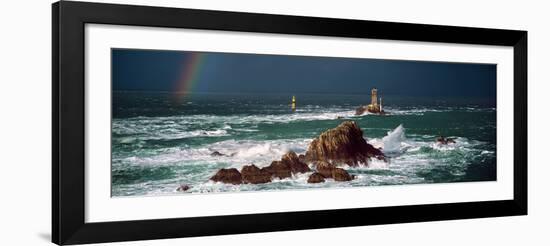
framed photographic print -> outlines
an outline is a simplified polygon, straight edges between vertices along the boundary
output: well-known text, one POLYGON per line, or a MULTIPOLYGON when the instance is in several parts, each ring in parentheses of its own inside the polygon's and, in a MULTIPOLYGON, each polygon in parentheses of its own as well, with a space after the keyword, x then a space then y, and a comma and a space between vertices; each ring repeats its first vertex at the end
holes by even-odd
POLYGON ((62 1, 53 5, 53 83, 52 238, 56 244, 74 244, 383 224, 520 215, 527 213, 527 31, 521 31, 216 11, 62 1))

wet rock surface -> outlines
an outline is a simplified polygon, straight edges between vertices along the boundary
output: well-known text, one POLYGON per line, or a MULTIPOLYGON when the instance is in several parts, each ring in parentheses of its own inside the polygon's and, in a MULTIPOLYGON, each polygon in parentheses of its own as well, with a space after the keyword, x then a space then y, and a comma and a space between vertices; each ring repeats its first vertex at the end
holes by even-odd
POLYGON ((315 172, 316 173, 311 174, 308 179, 307 182, 310 183, 320 183, 325 182, 325 177, 319 173, 315 172))
POLYGON ((237 169, 233 168, 225 169, 221 169, 212 177, 209 179, 215 182, 219 182, 231 184, 241 184, 242 182, 242 177, 240 173, 237 169))
POLYGON ((325 161, 338 164, 343 163, 352 166, 356 166, 361 163, 368 163, 369 158, 374 157, 384 157, 382 151, 367 143, 363 136, 363 132, 354 121, 345 121, 335 128, 330 129, 320 134, 320 136, 311 142, 305 155, 305 159, 308 161, 325 161))
POLYGON ((251 184, 255 184, 266 183, 271 182, 271 174, 264 169, 259 168, 253 164, 249 165, 243 166, 241 170, 242 182, 246 184, 250 183, 251 184))

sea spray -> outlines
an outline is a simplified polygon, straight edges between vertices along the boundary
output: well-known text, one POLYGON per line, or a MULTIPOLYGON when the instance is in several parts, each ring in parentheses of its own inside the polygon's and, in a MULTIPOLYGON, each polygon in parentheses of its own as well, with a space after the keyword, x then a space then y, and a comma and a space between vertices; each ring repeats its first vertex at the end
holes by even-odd
POLYGON ((289 147, 285 146, 275 146, 270 143, 266 143, 264 144, 255 145, 251 146, 246 146, 248 147, 238 149, 235 156, 241 158, 249 158, 267 156, 278 156, 283 154, 287 152, 289 147))
POLYGON ((371 169, 388 169, 389 167, 389 161, 391 160, 380 160, 375 158, 371 158, 370 163, 369 161, 368 168, 371 169))
POLYGON ((405 130, 402 124, 401 124, 393 130, 388 132, 387 136, 383 137, 382 141, 383 143, 383 151, 387 153, 395 152, 399 152, 401 148, 401 144, 405 139, 405 130))

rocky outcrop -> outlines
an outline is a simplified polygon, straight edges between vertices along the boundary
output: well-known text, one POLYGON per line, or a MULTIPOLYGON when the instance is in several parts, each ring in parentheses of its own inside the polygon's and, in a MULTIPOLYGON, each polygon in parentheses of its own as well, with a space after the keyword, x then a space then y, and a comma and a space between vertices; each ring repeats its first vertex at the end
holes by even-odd
POLYGON ((353 177, 345 170, 341 168, 336 168, 332 170, 332 178, 336 181, 349 181, 353 180, 353 177))
MULTIPOLYGON (((304 173, 312 171, 305 161, 313 163, 316 172, 310 175, 308 179, 308 183, 314 183, 325 182, 325 179, 333 179, 336 181, 349 181, 355 178, 345 170, 337 166, 345 163, 350 166, 355 166, 361 163, 367 163, 370 158, 386 159, 384 154, 378 149, 367 143, 363 136, 363 132, 354 121, 345 121, 335 128, 327 130, 321 134, 311 142, 305 155, 297 155, 295 152, 291 151, 282 156, 280 160, 275 160, 268 166, 260 168, 252 164, 242 167, 240 172, 234 168, 220 170, 210 179, 216 182, 220 182, 232 184, 258 184, 271 182, 273 178, 283 179, 291 177, 293 174, 304 173)), ((213 156, 220 156, 220 152, 214 152, 213 156)))
POLYGON ((219 182, 231 184, 241 184, 242 182, 242 178, 241 174, 237 169, 233 168, 226 169, 225 168, 221 169, 212 177, 209 179, 215 182, 219 182))
POLYGON ((332 174, 333 170, 337 167, 335 165, 326 161, 319 161, 318 163, 317 161, 316 168, 317 172, 326 178, 332 178, 332 174))
POLYGON ((363 132, 354 121, 345 121, 335 128, 322 132, 319 137, 314 139, 310 144, 306 153, 305 158, 308 161, 314 162, 323 161, 336 164, 342 164, 344 163, 350 166, 355 166, 361 163, 368 163, 368 159, 372 157, 384 157, 383 153, 378 149, 367 143, 363 136, 363 132))
POLYGON ((271 177, 282 179, 291 177, 292 174, 289 166, 286 164, 280 161, 274 161, 268 166, 261 169, 265 170, 273 176, 271 177))
POLYGON ((306 163, 306 159, 304 154, 300 154, 299 156, 298 154, 298 158, 300 162, 306 163))
POLYGON ((291 151, 281 157, 282 160, 274 161, 268 166, 260 169, 253 164, 242 167, 241 172, 234 168, 228 169, 221 169, 210 179, 216 182, 235 184, 245 183, 256 184, 271 182, 272 178, 277 178, 282 179, 291 177, 293 174, 309 172, 311 170, 307 164, 301 160, 295 152, 291 151))
POLYGON ((348 181, 353 180, 353 176, 349 174, 346 170, 337 167, 333 164, 326 161, 320 161, 316 163, 316 169, 317 173, 321 175, 325 178, 331 178, 335 180, 336 181, 348 181))
POLYGON ((315 172, 316 173, 311 174, 308 179, 307 182, 310 183, 318 183, 325 182, 325 177, 319 173, 315 172))
POLYGON ((368 106, 361 106, 357 108, 355 112, 355 115, 361 115, 367 112, 368 110, 368 106))
POLYGON ((253 164, 249 165, 243 166, 241 170, 242 182, 246 184, 250 183, 251 184, 258 184, 271 182, 271 173, 270 173, 264 169, 259 168, 253 164))
POLYGON ((191 187, 188 185, 183 184, 179 186, 179 187, 175 190, 179 192, 184 192, 190 189, 191 187))
POLYGON ((444 145, 451 144, 452 144, 456 143, 454 139, 452 138, 446 138, 442 136, 438 136, 440 137, 436 138, 436 142, 444 145))
POLYGON ((299 157, 297 156, 295 152, 291 151, 282 156, 281 161, 274 161, 268 166, 261 169, 263 169, 270 173, 273 177, 281 179, 291 177, 292 174, 309 172, 311 170, 305 162, 301 161, 299 157))
POLYGON ((310 171, 311 171, 307 164, 304 162, 300 160, 300 159, 295 152, 291 151, 289 151, 289 152, 282 156, 281 161, 282 162, 289 166, 292 173, 296 174, 297 173, 304 173, 310 171))
POLYGON ((213 151, 210 155, 214 157, 221 156, 225 156, 225 154, 223 154, 218 151, 213 151))

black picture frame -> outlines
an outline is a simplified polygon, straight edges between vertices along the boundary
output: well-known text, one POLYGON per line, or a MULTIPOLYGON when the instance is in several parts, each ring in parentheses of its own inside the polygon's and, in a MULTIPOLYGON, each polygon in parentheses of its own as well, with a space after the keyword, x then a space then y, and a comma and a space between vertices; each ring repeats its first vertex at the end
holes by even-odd
POLYGON ((506 30, 432 25, 308 17, 155 7, 62 1, 53 4, 52 9, 52 162, 52 241, 57 244, 76 244, 231 234, 384 224, 522 215, 527 215, 527 31, 506 30), (85 183, 85 105, 84 60, 85 23, 111 24, 136 26, 182 28, 304 35, 450 43, 492 45, 513 47, 514 115, 514 195, 512 200, 505 200, 347 209, 202 217, 92 223, 85 223, 85 183))

